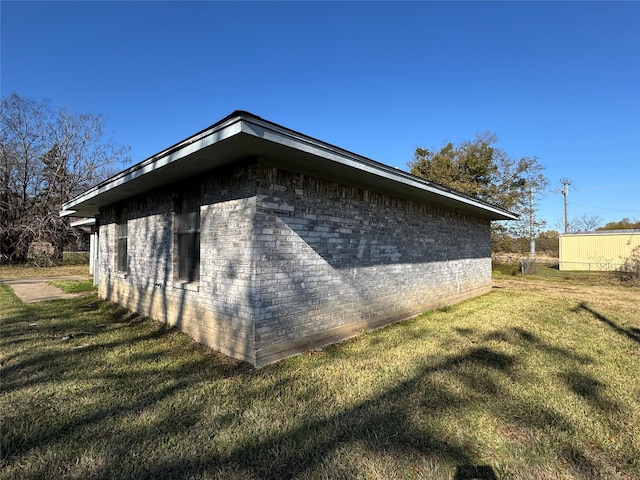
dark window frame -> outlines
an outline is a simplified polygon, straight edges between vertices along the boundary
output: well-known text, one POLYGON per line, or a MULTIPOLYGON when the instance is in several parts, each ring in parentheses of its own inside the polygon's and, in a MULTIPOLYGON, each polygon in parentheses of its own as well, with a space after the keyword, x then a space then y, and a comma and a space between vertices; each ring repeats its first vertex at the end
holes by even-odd
POLYGON ((200 246, 201 224, 199 188, 193 188, 184 192, 179 197, 177 204, 177 213, 176 217, 177 227, 175 233, 176 265, 176 280, 183 282, 192 282, 197 283, 200 279, 200 246))
POLYGON ((116 268, 118 272, 128 272, 128 212, 125 206, 118 211, 118 216, 116 226, 116 268))

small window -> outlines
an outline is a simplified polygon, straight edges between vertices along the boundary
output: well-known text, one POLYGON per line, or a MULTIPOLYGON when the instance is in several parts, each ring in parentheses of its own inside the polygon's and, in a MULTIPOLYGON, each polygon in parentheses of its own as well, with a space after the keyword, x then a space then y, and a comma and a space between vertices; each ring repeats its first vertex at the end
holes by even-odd
POLYGON ((128 264, 127 258, 128 252, 127 253, 128 230, 128 215, 127 211, 124 207, 119 213, 117 225, 117 270, 121 272, 126 272, 128 264))
POLYGON ((178 279, 186 281, 199 281, 200 259, 200 210, 199 197, 195 195, 184 195, 181 200, 180 211, 178 215, 177 249, 178 265, 178 279))

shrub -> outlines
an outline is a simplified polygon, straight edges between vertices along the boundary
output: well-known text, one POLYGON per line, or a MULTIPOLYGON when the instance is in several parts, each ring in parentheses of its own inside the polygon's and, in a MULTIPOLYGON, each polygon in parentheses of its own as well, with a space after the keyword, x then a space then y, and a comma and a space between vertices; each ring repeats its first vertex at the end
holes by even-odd
POLYGON ((640 246, 636 246, 632 251, 630 256, 626 259, 624 263, 619 269, 620 275, 620 279, 631 283, 635 285, 640 285, 640 246))

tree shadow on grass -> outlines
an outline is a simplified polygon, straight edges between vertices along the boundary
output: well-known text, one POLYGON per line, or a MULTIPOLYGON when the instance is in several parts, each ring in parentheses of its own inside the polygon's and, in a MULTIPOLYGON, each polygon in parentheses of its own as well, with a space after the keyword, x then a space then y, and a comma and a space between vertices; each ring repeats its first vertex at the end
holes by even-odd
MULTIPOLYGON (((82 401, 72 409, 73 415, 61 415, 38 422, 38 429, 29 428, 26 432, 6 431, 2 443, 0 463, 9 463, 11 459, 58 443, 67 442, 77 436, 83 437, 83 430, 95 430, 99 424, 119 423, 147 412, 186 389, 194 388, 205 382, 215 382, 248 370, 248 365, 236 362, 217 363, 206 357, 200 357, 198 361, 184 362, 177 371, 155 366, 148 357, 149 367, 142 371, 111 371, 108 364, 102 373, 88 376, 86 372, 76 367, 73 374, 66 372, 73 364, 92 363, 91 351, 128 349, 138 343, 159 340, 175 329, 160 328, 155 331, 119 342, 96 345, 89 349, 58 351, 37 355, 26 361, 13 365, 8 377, 9 382, 3 382, 3 393, 36 387, 38 396, 45 390, 55 389, 57 383, 75 384, 80 401, 91 395, 94 405, 86 405, 82 401), (155 383, 143 380, 147 377, 157 379, 155 383), (128 385, 121 388, 117 385, 128 385)), ((196 405, 180 405, 171 411, 176 414, 172 422, 161 422, 167 425, 179 424, 179 428, 167 433, 175 433, 189 428, 199 420, 200 408, 196 405)), ((131 448, 142 439, 150 439, 148 430, 133 428, 134 436, 123 444, 127 448, 121 452, 123 456, 132 454, 131 448)), ((116 465, 110 465, 107 477, 118 477, 119 471, 116 465)), ((10 423, 17 420, 15 412, 5 411, 5 419, 10 423)), ((35 400, 36 410, 28 413, 35 414, 43 406, 39 400, 35 400)), ((24 410, 29 405, 15 405, 18 412, 24 410)), ((105 435, 112 436, 115 432, 107 428, 105 435)), ((112 445, 114 452, 119 450, 118 445, 112 445)), ((90 443, 82 447, 90 447, 90 443)))
MULTIPOLYGON (((473 456, 460 441, 442 438, 438 432, 416 424, 407 402, 408 397, 422 397, 425 378, 438 372, 454 371, 463 366, 477 366, 497 372, 510 369, 514 361, 511 357, 489 349, 479 348, 448 358, 434 365, 426 366, 414 377, 373 397, 326 417, 316 416, 302 422, 292 422, 293 427, 250 443, 236 442, 228 452, 212 456, 180 455, 168 457, 152 466, 146 464, 137 472, 129 472, 137 478, 185 478, 197 472, 226 471, 240 471, 252 478, 291 478, 312 470, 338 449, 354 443, 364 445, 367 450, 388 454, 399 453, 444 459, 452 464, 473 464, 473 456)), ((61 441, 105 422, 120 422, 130 416, 153 410, 161 403, 188 389, 197 389, 199 384, 220 381, 221 377, 216 377, 209 359, 203 358, 198 365, 187 364, 160 385, 148 385, 131 399, 117 402, 102 408, 80 409, 68 419, 46 422, 26 435, 13 438, 9 435, 3 449, 4 462, 61 441)), ((159 422, 151 436, 145 428, 125 428, 116 433, 111 453, 113 459, 97 477, 102 478, 119 477, 117 461, 131 455, 133 446, 141 442, 153 442, 157 435, 168 437, 181 436, 199 421, 200 409, 197 405, 176 405, 175 418, 159 422)), ((25 382, 29 384, 50 382, 55 359, 45 355, 35 357, 30 371, 24 363, 14 373, 37 377, 25 382), (39 369, 48 372, 48 376, 38 376, 39 369)), ((451 405, 467 405, 471 400, 443 391, 429 396, 423 408, 430 415, 436 415, 451 405)), ((221 365, 221 371, 240 381, 245 376, 261 375, 263 371, 247 369, 245 363, 230 369, 221 365)), ((261 391, 251 392, 246 409, 259 397, 269 395, 274 385, 269 384, 261 391)), ((220 429, 235 419, 233 415, 222 415, 218 420, 220 429)), ((127 377, 115 378, 106 374, 105 380, 125 382, 127 377)), ((463 380, 475 389, 473 379, 463 376, 463 380)), ((293 385, 280 385, 281 390, 293 385)), ((68 363, 72 358, 62 358, 68 363)))
MULTIPOLYGON (((410 405, 420 404, 419 399, 424 398, 421 409, 426 414, 436 416, 453 405, 461 406, 468 405, 473 399, 456 395, 443 389, 437 392, 424 392, 425 382, 430 376, 439 372, 452 372, 464 365, 480 367, 496 372, 510 370, 515 360, 511 357, 489 349, 479 348, 470 350, 464 354, 450 357, 437 364, 423 367, 417 374, 408 380, 375 396, 325 418, 318 417, 307 420, 295 427, 248 444, 238 444, 225 454, 213 456, 176 459, 169 458, 142 474, 140 478, 161 478, 171 471, 171 478, 183 478, 195 473, 239 471, 246 478, 293 478, 310 473, 328 458, 347 445, 361 445, 368 451, 383 455, 399 454, 427 458, 435 458, 453 465, 469 465, 474 463, 473 453, 469 451, 469 446, 457 439, 443 438, 441 433, 416 420, 410 405)), ((463 377, 462 381, 474 388, 472 379, 463 377)), ((429 389, 438 388, 430 384, 429 389)))
MULTIPOLYGON (((312 418, 295 427, 248 444, 235 445, 228 453, 176 459, 166 458, 151 469, 141 472, 141 478, 160 478, 170 472, 169 478, 182 478, 196 473, 204 476, 219 471, 223 479, 226 473, 235 472, 242 478, 293 478, 313 476, 317 469, 327 468, 326 463, 342 449, 351 445, 359 445, 377 457, 420 458, 458 467, 454 478, 469 478, 492 479, 497 477, 491 466, 478 464, 479 458, 465 436, 456 438, 446 435, 429 421, 421 423, 420 418, 422 414, 434 418, 467 408, 474 408, 485 402, 495 416, 540 432, 555 430, 566 432, 570 436, 574 429, 570 421, 552 408, 512 398, 498 386, 500 377, 511 376, 518 363, 517 357, 486 348, 471 348, 463 354, 445 357, 442 361, 422 368, 411 378, 356 405, 325 418, 312 418), (440 374, 451 375, 466 386, 467 394, 462 395, 430 380, 440 374), (468 373, 469 369, 479 369, 486 376, 481 381, 468 373)), ((596 471, 594 465, 578 446, 570 442, 564 442, 559 447, 566 455, 566 461, 578 470, 596 471)), ((334 472, 337 479, 349 469, 347 465, 343 473, 334 472)))
POLYGON ((3 380, 0 386, 0 391, 7 393, 15 390, 56 380, 63 377, 71 365, 81 362, 95 352, 117 348, 159 338, 172 330, 165 325, 160 323, 155 329, 144 334, 115 341, 105 341, 103 337, 112 335, 114 331, 122 328, 131 327, 131 317, 125 310, 117 309, 106 317, 99 312, 89 312, 83 317, 79 319, 75 316, 83 304, 81 300, 58 300, 36 304, 25 304, 22 309, 40 321, 30 324, 24 322, 14 325, 10 331, 3 331, 2 347, 36 343, 37 347, 28 348, 15 354, 2 371, 3 380), (95 327, 96 322, 91 319, 100 319, 102 328, 95 327), (69 339, 67 334, 73 332, 69 339))
POLYGON ((453 480, 497 480, 496 474, 491 466, 487 465, 462 465, 457 468, 453 480))
POLYGON ((573 312, 578 313, 582 311, 586 312, 590 314, 596 319, 612 328, 615 331, 623 335, 636 342, 636 343, 640 343, 640 330, 636 328, 632 328, 626 329, 621 327, 613 321, 596 311, 589 307, 586 302, 581 302, 579 305, 572 309, 573 312))
POLYGON ((560 375, 573 393, 582 398, 590 405, 597 410, 608 415, 613 415, 621 413, 621 407, 619 403, 606 397, 606 392, 607 386, 603 383, 595 378, 575 370, 571 370, 560 375))
POLYGON ((483 337, 483 341, 501 341, 521 346, 527 348, 533 348, 551 356, 558 357, 581 364, 589 364, 593 362, 592 358, 557 346, 520 327, 511 327, 506 329, 490 332, 483 337))
MULTIPOLYGON (((553 408, 510 396, 502 381, 518 381, 519 355, 476 345, 453 355, 444 354, 438 360, 426 359, 407 380, 394 384, 355 404, 315 411, 309 405, 341 400, 327 397, 318 385, 300 386, 302 372, 282 364, 255 370, 242 363, 221 361, 219 357, 203 356, 167 371, 153 364, 154 354, 130 351, 139 342, 163 342, 174 330, 161 327, 141 334, 135 324, 129 337, 119 341, 101 342, 82 350, 59 349, 33 354, 26 360, 13 363, 7 378, 12 391, 56 384, 57 376, 86 385, 87 372, 76 367, 71 375, 64 370, 92 360, 92 354, 107 349, 145 367, 136 371, 100 371, 97 381, 89 384, 77 395, 93 395, 95 405, 79 406, 65 417, 39 423, 27 432, 11 432, 3 439, 2 458, 4 465, 60 444, 68 445, 59 455, 82 456, 84 450, 105 451, 103 464, 93 466, 86 476, 93 478, 182 478, 193 477, 290 478, 327 474, 328 465, 345 469, 334 476, 362 476, 355 468, 334 459, 355 445, 373 455, 405 459, 425 459, 457 469, 456 478, 491 478, 492 466, 469 444, 466 432, 459 437, 446 434, 435 419, 467 409, 486 408, 494 418, 542 432, 557 430, 571 434, 574 426, 553 408), (296 395, 285 397, 307 403, 300 418, 287 418, 280 426, 268 424, 268 417, 282 412, 265 412, 265 432, 230 440, 217 438, 227 427, 260 410, 262 399, 272 400, 274 393, 294 390, 296 395), (154 452, 163 442, 176 446, 173 455, 162 454, 150 461, 141 457, 154 452), (232 383, 240 398, 224 398, 217 395, 227 381, 232 383), (486 476, 468 477, 478 472, 486 476)), ((525 329, 516 327, 490 333, 483 340, 499 340, 522 349, 533 348, 579 365, 589 360, 544 341, 525 329)), ((577 469, 594 467, 587 455, 571 442, 564 442, 559 451, 577 469)), ((595 401, 604 398, 599 386, 584 379, 574 388, 595 401)), ((341 347, 333 347, 326 356, 328 361, 342 361, 341 347)), ((39 466, 30 471, 35 476, 47 476, 46 466, 39 466)), ((284 415, 296 415, 294 405, 283 405, 284 415)), ((460 335, 473 335, 471 329, 460 329, 460 335)), ((78 468, 70 457, 68 469, 78 468)))

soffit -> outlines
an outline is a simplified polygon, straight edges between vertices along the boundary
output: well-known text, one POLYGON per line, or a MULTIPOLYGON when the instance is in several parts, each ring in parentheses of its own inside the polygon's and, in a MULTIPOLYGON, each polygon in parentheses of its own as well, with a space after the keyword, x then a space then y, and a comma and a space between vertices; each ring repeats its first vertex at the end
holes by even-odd
POLYGON ((122 172, 82 194, 64 205, 62 214, 78 216, 94 216, 98 214, 99 208, 151 190, 184 180, 249 157, 258 157, 265 162, 344 183, 353 184, 402 197, 435 204, 494 220, 516 219, 515 215, 509 212, 426 181, 402 171, 374 161, 277 125, 245 112, 236 112, 216 124, 122 172))

